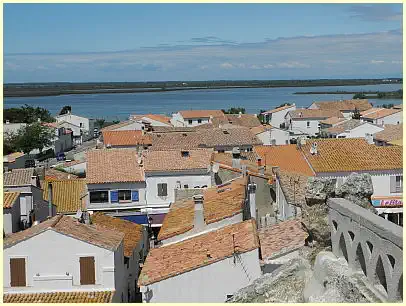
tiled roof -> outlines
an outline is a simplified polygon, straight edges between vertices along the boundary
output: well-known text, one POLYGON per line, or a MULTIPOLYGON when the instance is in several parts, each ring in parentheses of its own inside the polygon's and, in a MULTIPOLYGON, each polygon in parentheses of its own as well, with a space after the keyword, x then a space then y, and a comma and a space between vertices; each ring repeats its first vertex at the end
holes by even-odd
POLYGON ((152 249, 148 255, 137 284, 144 286, 161 281, 192 270, 220 261, 233 255, 235 251, 242 253, 248 252, 258 248, 259 244, 255 221, 253 219, 231 225, 173 244, 152 249))
POLYGON ((171 127, 163 126, 154 126, 152 127, 153 133, 172 133, 179 132, 177 133, 184 132, 193 132, 195 131, 195 127, 175 127, 169 126, 171 127))
POLYGON ((25 155, 25 153, 21 152, 16 152, 12 153, 8 155, 4 156, 5 157, 7 158, 7 162, 10 163, 16 162, 15 161, 16 159, 25 155))
POLYGON ((395 140, 388 142, 389 144, 397 146, 403 146, 403 138, 401 139, 395 140))
POLYGON ((145 181, 143 168, 138 165, 138 155, 136 150, 132 149, 103 149, 101 150, 94 150, 87 152, 87 170, 86 177, 87 183, 94 184, 100 183, 123 182, 136 182, 145 181))
POLYGON ((108 131, 116 130, 117 129, 131 124, 136 123, 132 120, 126 120, 128 121, 123 121, 116 124, 113 124, 105 127, 101 129, 101 132, 108 131))
POLYGON ((148 118, 152 120, 156 121, 170 125, 171 125, 170 120, 171 118, 168 117, 163 115, 155 114, 148 114, 144 115, 131 115, 131 119, 134 120, 140 120, 143 118, 148 118))
POLYGON ((356 119, 351 119, 342 122, 336 125, 329 128, 323 129, 323 131, 324 131, 331 134, 337 134, 342 133, 348 130, 351 130, 355 128, 364 124, 366 123, 356 119))
POLYGON ((51 128, 57 128, 58 126, 58 122, 54 122, 48 123, 49 122, 45 122, 41 123, 41 125, 51 128))
POLYGON ((250 114, 240 114, 242 115, 236 114, 225 114, 226 118, 227 118, 229 123, 236 125, 247 127, 251 128, 254 127, 261 125, 261 123, 258 118, 254 115, 250 114))
POLYGON ((356 107, 359 111, 364 111, 368 109, 372 108, 372 106, 368 101, 367 99, 350 99, 352 100, 334 101, 324 101, 314 102, 318 107, 319 109, 326 110, 350 111, 354 111, 356 107))
POLYGON ((45 179, 48 180, 55 179, 53 180, 68 179, 75 179, 79 177, 76 175, 64 172, 57 169, 53 169, 51 168, 45 170, 45 179))
POLYGON ((301 151, 297 149, 297 146, 293 144, 294 145, 268 146, 258 146, 254 147, 254 151, 260 156, 262 160, 262 164, 267 166, 267 168, 271 166, 278 167, 283 171, 302 174, 310 176, 315 176, 311 168, 307 162, 301 151))
POLYGON ((367 119, 379 119, 402 111, 402 109, 397 109, 391 108, 393 109, 379 108, 374 108, 361 113, 361 117, 367 119))
POLYGON ((397 104, 399 105, 394 105, 393 108, 396 109, 403 109, 403 104, 397 104))
POLYGON ((111 303, 114 295, 114 291, 72 291, 64 292, 58 291, 60 292, 48 292, 26 293, 9 293, 3 294, 3 302, 6 303, 111 303))
POLYGON ((333 125, 333 126, 337 124, 345 121, 349 119, 343 118, 333 117, 329 117, 331 118, 328 118, 324 120, 320 121, 320 123, 328 125, 333 125))
POLYGON ((251 145, 262 144, 249 129, 244 127, 234 127, 236 128, 224 129, 218 128, 208 129, 204 129, 192 132, 176 133, 164 133, 160 135, 154 134, 152 137, 152 150, 176 149, 191 148, 212 148, 222 146, 234 146, 251 145))
POLYGON ((211 160, 213 152, 213 149, 195 149, 191 150, 176 150, 154 151, 148 151, 144 153, 145 171, 179 171, 184 170, 203 169, 207 169, 210 165, 211 160))
POLYGON ((289 113, 292 119, 325 119, 331 117, 337 117, 341 118, 343 117, 342 113, 338 110, 330 110, 310 109, 297 109, 295 110, 289 111, 289 113))
POLYGON ((290 204, 306 204, 305 197, 306 192, 306 188, 309 176, 296 173, 292 173, 284 171, 278 171, 277 175, 279 180, 280 185, 282 189, 287 202, 290 204))
POLYGON ((3 185, 6 186, 14 186, 31 185, 31 176, 37 175, 35 173, 35 169, 33 168, 26 168, 24 169, 14 169, 10 172, 8 172, 4 173, 4 180, 3 185))
POLYGON ((5 209, 12 208, 15 202, 18 198, 20 194, 20 192, 4 192, 3 197, 4 195, 3 202, 3 209, 5 209))
POLYGON ((263 126, 265 125, 260 125, 252 128, 251 127, 251 132, 255 135, 262 133, 266 131, 271 128, 273 127, 271 125, 263 126))
POLYGON ((268 114, 277 112, 285 110, 296 106, 294 105, 287 105, 280 107, 264 112, 263 114, 268 114))
POLYGON ((65 162, 63 163, 63 167, 68 167, 84 163, 87 161, 85 160, 71 160, 73 161, 65 162))
POLYGON ((95 212, 91 217, 92 224, 98 225, 114 231, 120 232, 124 234, 124 256, 131 257, 134 251, 139 243, 143 238, 143 226, 129 221, 114 217, 108 216, 100 212, 95 212))
POLYGON ((195 118, 208 118, 211 116, 213 116, 213 118, 218 117, 224 117, 224 113, 220 110, 186 110, 184 111, 179 111, 179 112, 184 119, 195 118))
POLYGON ((3 249, 8 248, 24 240, 28 239, 44 232, 49 229, 57 232, 77 239, 109 250, 116 250, 123 240, 124 235, 118 232, 106 229, 102 227, 91 225, 86 225, 77 221, 72 217, 61 215, 57 215, 39 224, 22 231, 14 233, 7 237, 3 241, 3 249))
POLYGON ((402 139, 403 137, 403 124, 393 125, 386 124, 384 127, 384 130, 375 134, 374 133, 374 138, 380 141, 390 142, 390 141, 402 139))
POLYGON ((373 144, 368 144, 366 140, 361 138, 335 138, 333 139, 321 139, 309 140, 302 146, 302 150, 311 164, 315 172, 341 172, 364 171, 394 170, 403 168, 402 159, 402 147, 394 146, 377 146, 373 144), (318 154, 314 155, 310 154, 310 149, 313 142, 317 142, 317 148, 318 154))
POLYGON ((76 213, 80 209, 84 210, 84 201, 83 197, 86 193, 86 179, 73 179, 71 180, 45 180, 43 184, 43 196, 44 200, 48 201, 48 182, 51 182, 52 186, 52 203, 56 205, 57 213, 63 213, 61 214, 72 213, 76 213))
POLYGON ((303 229, 300 220, 294 219, 278 223, 264 229, 258 231, 261 248, 261 254, 263 259, 269 259, 277 255, 281 255, 287 252, 292 251, 302 246, 305 244, 305 240, 308 236, 307 232, 303 229))
MULTIPOLYGON (((242 212, 245 195, 245 191, 247 180, 246 178, 238 178, 226 186, 209 188, 203 192, 203 205, 204 219, 206 224, 214 223, 233 216, 242 212)), ((174 203, 165 217, 158 236, 159 240, 167 239, 189 231, 193 228, 194 216, 194 200, 187 200, 179 203, 174 203)))
POLYGON ((150 135, 142 135, 143 132, 138 130, 120 130, 118 131, 103 131, 103 142, 105 145, 118 146, 127 146, 144 145, 148 145, 152 144, 150 135))

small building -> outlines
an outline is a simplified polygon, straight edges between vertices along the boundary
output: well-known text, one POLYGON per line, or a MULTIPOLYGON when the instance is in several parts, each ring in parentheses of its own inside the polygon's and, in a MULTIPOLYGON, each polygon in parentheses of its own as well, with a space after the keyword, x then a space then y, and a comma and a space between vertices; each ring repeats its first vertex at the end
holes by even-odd
POLYGON ((329 138, 364 138, 375 133, 379 132, 383 130, 383 128, 374 124, 355 119, 350 119, 343 122, 336 124, 337 125, 322 130, 322 134, 323 134, 329 138))
POLYGON ((351 120, 348 118, 331 117, 320 121, 320 129, 324 129, 336 126, 349 120, 351 120))
POLYGON ((252 133, 261 141, 263 145, 282 145, 289 144, 290 142, 290 135, 289 131, 274 127, 270 125, 266 125, 268 126, 261 126, 255 127, 251 129, 252 133))
POLYGON ((226 119, 225 114, 220 110, 187 110, 183 111, 180 111, 177 113, 172 114, 171 123, 174 127, 192 127, 204 124, 211 123, 212 118, 221 118, 226 119))
POLYGON ((73 137, 73 131, 70 129, 60 126, 58 122, 54 122, 52 123, 42 123, 42 125, 54 130, 54 137, 52 140, 52 147, 55 153, 56 154, 70 150, 73 146, 74 142, 73 137))
POLYGON ((32 160, 28 155, 22 152, 14 152, 3 157, 3 168, 5 172, 8 172, 9 170, 26 168, 26 167, 29 162, 26 162, 32 160))
POLYGON ((134 120, 130 118, 129 120, 123 121, 120 122, 115 124, 109 125, 101 129, 101 132, 112 131, 139 131, 143 130, 143 123, 138 120, 134 120))
POLYGON ((13 134, 17 134, 18 133, 20 129, 25 128, 27 125, 27 123, 11 123, 7 120, 3 125, 3 132, 5 135, 9 134, 9 135, 13 134))
POLYGON ((238 114, 225 114, 226 119, 228 124, 230 125, 234 125, 239 126, 250 128, 256 127, 261 125, 261 123, 256 115, 250 114, 242 114, 241 112, 238 114))
POLYGON ((59 126, 68 129, 72 130, 73 134, 74 144, 80 144, 84 141, 90 140, 90 139, 94 138, 94 127, 95 120, 76 115, 71 114, 71 112, 66 113, 68 114, 60 115, 56 116, 55 118, 59 126))
POLYGON ((151 126, 155 127, 158 126, 171 127, 172 125, 170 122, 171 118, 163 115, 155 114, 136 115, 132 114, 129 119, 132 120, 144 122, 151 126))
POLYGON ((141 150, 147 149, 148 147, 152 145, 152 140, 150 135, 145 135, 145 132, 140 130, 115 130, 113 131, 103 131, 102 134, 104 146, 107 148, 133 148, 141 150))
POLYGON ((305 109, 295 109, 297 110, 287 112, 285 116, 285 120, 286 128, 293 133, 300 135, 305 135, 314 136, 319 135, 321 126, 320 122, 328 118, 333 117, 344 118, 340 111, 336 110, 305 109))
POLYGON ((352 100, 329 101, 318 101, 311 104, 308 109, 314 109, 334 111, 338 111, 342 113, 345 118, 351 118, 355 110, 357 110, 360 112, 365 111, 372 108, 372 106, 367 99, 350 99, 352 100))
POLYGON ((265 117, 264 118, 265 123, 272 125, 274 127, 281 128, 284 126, 285 122, 285 116, 288 112, 296 110, 296 106, 294 102, 292 105, 287 105, 273 109, 263 113, 261 114, 265 117))
POLYGON ((21 215, 20 211, 21 207, 20 200, 20 192, 4 192, 3 195, 3 233, 7 235, 8 234, 17 232, 23 229, 21 226, 21 221, 20 217, 21 215))
POLYGON ((140 276, 139 283, 143 297, 143 302, 207 302, 225 302, 232 294, 240 289, 249 285, 261 275, 259 260, 259 242, 255 223, 252 219, 196 236, 180 242, 152 249, 148 255, 140 276))
POLYGON ((381 146, 392 145, 391 142, 401 140, 403 139, 403 122, 402 124, 396 125, 385 124, 385 125, 382 130, 378 132, 373 134, 373 136, 375 144, 381 146))
POLYGON ((18 302, 93 302, 128 302, 127 280, 125 272, 123 243, 124 235, 120 232, 109 230, 102 226, 86 225, 71 217, 59 215, 30 228, 6 237, 3 244, 3 300, 18 302))
POLYGON ((63 163, 61 167, 63 170, 76 175, 81 175, 81 176, 85 175, 86 171, 87 164, 86 160, 75 160, 71 161, 67 161, 63 163))
POLYGON ((363 121, 372 123, 381 126, 383 126, 387 124, 391 124, 394 125, 399 124, 403 122, 403 111, 402 109, 398 109, 392 108, 393 109, 379 108, 372 108, 361 113, 361 120, 363 121))

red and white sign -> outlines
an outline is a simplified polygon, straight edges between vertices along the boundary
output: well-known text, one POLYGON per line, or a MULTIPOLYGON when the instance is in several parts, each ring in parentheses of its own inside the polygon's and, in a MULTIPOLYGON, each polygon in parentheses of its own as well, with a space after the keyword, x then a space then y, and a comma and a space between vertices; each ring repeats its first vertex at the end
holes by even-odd
POLYGON ((388 199, 372 199, 372 203, 374 207, 399 207, 403 206, 403 201, 401 198, 397 199, 390 198, 388 199))

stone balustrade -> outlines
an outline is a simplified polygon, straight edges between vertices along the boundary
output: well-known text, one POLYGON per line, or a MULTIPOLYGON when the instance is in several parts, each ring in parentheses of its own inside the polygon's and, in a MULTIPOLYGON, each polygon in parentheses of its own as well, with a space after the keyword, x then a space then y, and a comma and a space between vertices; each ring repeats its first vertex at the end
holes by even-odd
POLYGON ((329 223, 331 230, 332 251, 338 257, 344 257, 352 270, 362 270, 366 276, 369 283, 382 293, 389 302, 403 300, 403 235, 401 227, 361 207, 341 198, 332 198, 328 200, 329 214, 329 223))

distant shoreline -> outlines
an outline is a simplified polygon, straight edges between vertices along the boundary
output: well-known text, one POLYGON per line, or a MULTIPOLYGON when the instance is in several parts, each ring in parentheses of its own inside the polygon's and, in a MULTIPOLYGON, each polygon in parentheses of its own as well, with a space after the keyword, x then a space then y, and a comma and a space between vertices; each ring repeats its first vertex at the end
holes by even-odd
MULTIPOLYGON (((177 91, 206 90, 236 89, 241 88, 271 88, 294 87, 313 87, 336 86, 359 86, 389 84, 402 84, 403 79, 394 79, 390 82, 380 79, 367 79, 365 80, 357 79, 351 80, 301 80, 257 81, 212 81, 200 82, 196 81, 187 83, 171 82, 121 83, 54 83, 32 84, 4 84, 4 97, 12 98, 15 97, 31 97, 92 94, 140 93, 151 93, 177 91)), ((323 93, 328 94, 339 93, 337 94, 351 93, 352 92, 298 92, 294 94, 318 94, 323 93)))
POLYGON ((322 91, 319 91, 315 92, 296 92, 292 94, 299 95, 303 95, 324 94, 354 94, 352 95, 359 94, 363 94, 365 99, 403 99, 403 98, 402 94, 398 94, 400 93, 395 91, 391 92, 371 91, 366 92, 352 91, 322 91))

